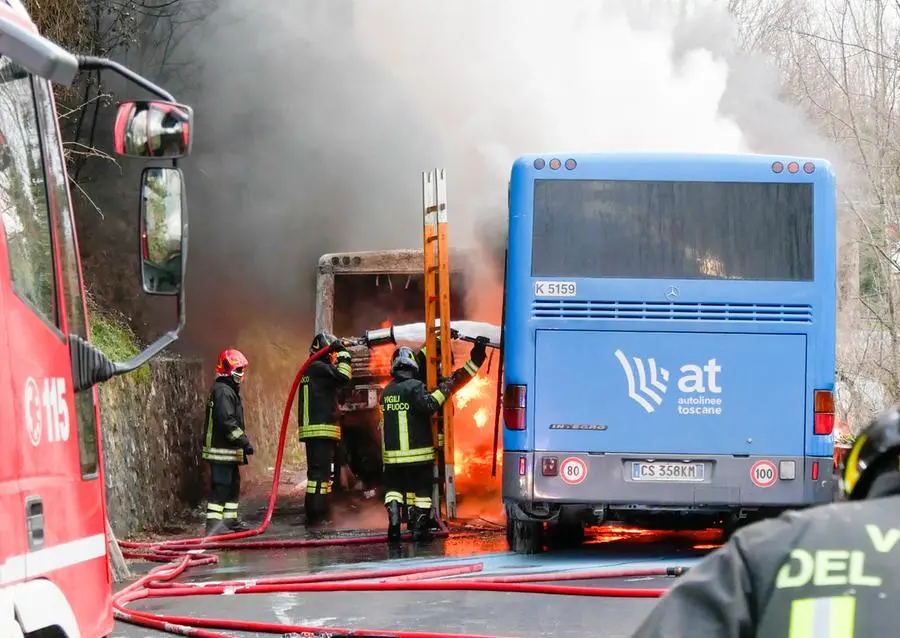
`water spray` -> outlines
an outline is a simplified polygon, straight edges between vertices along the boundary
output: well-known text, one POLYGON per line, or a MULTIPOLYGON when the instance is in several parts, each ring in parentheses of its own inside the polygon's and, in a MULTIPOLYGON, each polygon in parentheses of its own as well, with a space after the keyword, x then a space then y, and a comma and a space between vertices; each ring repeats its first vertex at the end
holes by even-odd
MULTIPOLYGON (((371 348, 383 345, 397 345, 404 342, 424 342, 426 336, 425 323, 414 323, 368 330, 360 337, 345 337, 340 340, 345 347, 360 346, 371 348)), ((466 321, 457 322, 461 328, 450 327, 451 339, 472 343, 484 343, 487 348, 501 349, 500 340, 501 329, 497 326, 485 323, 466 321), (475 336, 466 333, 481 333, 475 336)), ((437 334, 440 335, 440 327, 437 334)))

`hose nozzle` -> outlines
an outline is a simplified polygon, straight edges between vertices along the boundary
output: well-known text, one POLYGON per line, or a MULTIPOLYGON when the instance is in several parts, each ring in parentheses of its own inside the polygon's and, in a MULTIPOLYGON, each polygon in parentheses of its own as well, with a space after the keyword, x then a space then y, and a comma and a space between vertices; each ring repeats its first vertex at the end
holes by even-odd
POLYGON ((494 343, 490 341, 488 337, 481 336, 475 337, 470 336, 466 335, 460 335, 457 333, 456 339, 474 344, 478 343, 482 343, 489 348, 500 349, 499 344, 494 343))
POLYGON ((361 340, 363 344, 371 348, 380 345, 396 345, 396 340, 394 334, 394 329, 392 325, 391 327, 367 330, 361 340))

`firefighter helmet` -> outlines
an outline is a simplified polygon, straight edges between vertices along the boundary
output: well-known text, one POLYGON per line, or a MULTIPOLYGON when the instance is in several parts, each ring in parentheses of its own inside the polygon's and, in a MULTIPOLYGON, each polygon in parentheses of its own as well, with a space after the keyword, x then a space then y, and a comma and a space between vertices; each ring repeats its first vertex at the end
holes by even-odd
POLYGON ((241 381, 245 372, 245 368, 250 364, 243 353, 236 349, 229 348, 222 351, 218 357, 215 372, 218 377, 227 376, 232 376, 237 382, 241 381))
POLYGON ((319 351, 323 348, 331 346, 338 341, 336 337, 329 332, 324 331, 315 335, 310 347, 310 353, 313 354, 319 351))
POLYGON ((887 472, 898 472, 900 457, 900 406, 893 406, 878 414, 857 437, 841 464, 841 473, 840 486, 844 497, 850 500, 860 500, 866 498, 871 485, 878 476, 887 472))
POLYGON ((397 370, 405 368, 417 372, 419 367, 414 354, 411 348, 403 346, 396 349, 392 356, 391 373, 396 374, 397 370))

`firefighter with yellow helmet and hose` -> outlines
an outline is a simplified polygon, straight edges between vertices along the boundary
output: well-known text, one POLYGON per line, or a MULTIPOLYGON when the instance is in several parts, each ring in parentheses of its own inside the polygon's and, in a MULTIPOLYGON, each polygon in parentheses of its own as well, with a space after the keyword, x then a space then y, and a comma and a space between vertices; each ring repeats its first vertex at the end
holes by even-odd
POLYGON ((385 505, 389 517, 388 542, 399 542, 403 509, 407 510, 408 526, 415 540, 424 540, 428 534, 427 526, 432 505, 433 466, 436 453, 432 436, 430 417, 457 391, 475 377, 486 356, 486 339, 479 339, 472 348, 469 361, 440 382, 435 390, 430 392, 419 376, 419 365, 412 349, 404 346, 396 349, 392 357, 391 369, 392 379, 383 390, 381 399, 385 505))
POLYGON ((330 348, 330 353, 310 363, 305 374, 301 379, 298 395, 298 419, 300 440, 305 443, 307 464, 307 480, 305 500, 306 525, 313 526, 326 523, 330 512, 330 497, 332 489, 333 466, 341 436, 338 403, 338 391, 352 381, 351 355, 341 341, 327 331, 316 334, 311 344, 310 354, 314 354, 324 348, 330 348))
POLYGON ((840 489, 847 501, 789 512, 777 518, 758 522, 736 532, 730 541, 694 566, 660 601, 631 638, 654 638, 685 636, 814 638, 819 636, 862 637, 895 635, 900 624, 900 572, 897 559, 900 543, 900 405, 884 410, 860 433, 841 465, 840 489))
POLYGON ((247 457, 253 454, 254 450, 244 430, 244 419, 240 389, 249 361, 239 350, 228 348, 219 354, 215 370, 216 378, 208 396, 201 457, 210 465, 210 492, 208 500, 206 518, 206 537, 250 529, 238 516, 240 490, 240 466, 247 463, 247 457))

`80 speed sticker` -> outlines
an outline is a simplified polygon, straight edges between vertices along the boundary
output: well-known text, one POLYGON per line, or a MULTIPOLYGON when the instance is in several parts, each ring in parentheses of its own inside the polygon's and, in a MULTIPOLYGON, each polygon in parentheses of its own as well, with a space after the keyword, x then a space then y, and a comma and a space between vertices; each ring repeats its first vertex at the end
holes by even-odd
POLYGON ((775 484, 777 477, 777 470, 775 464, 767 460, 760 460, 753 464, 750 471, 751 479, 754 485, 760 488, 768 488, 775 484))
POLYGON ((563 481, 570 485, 576 485, 582 483, 585 479, 587 475, 587 468, 584 461, 576 457, 571 457, 564 459, 560 466, 560 476, 563 481))

